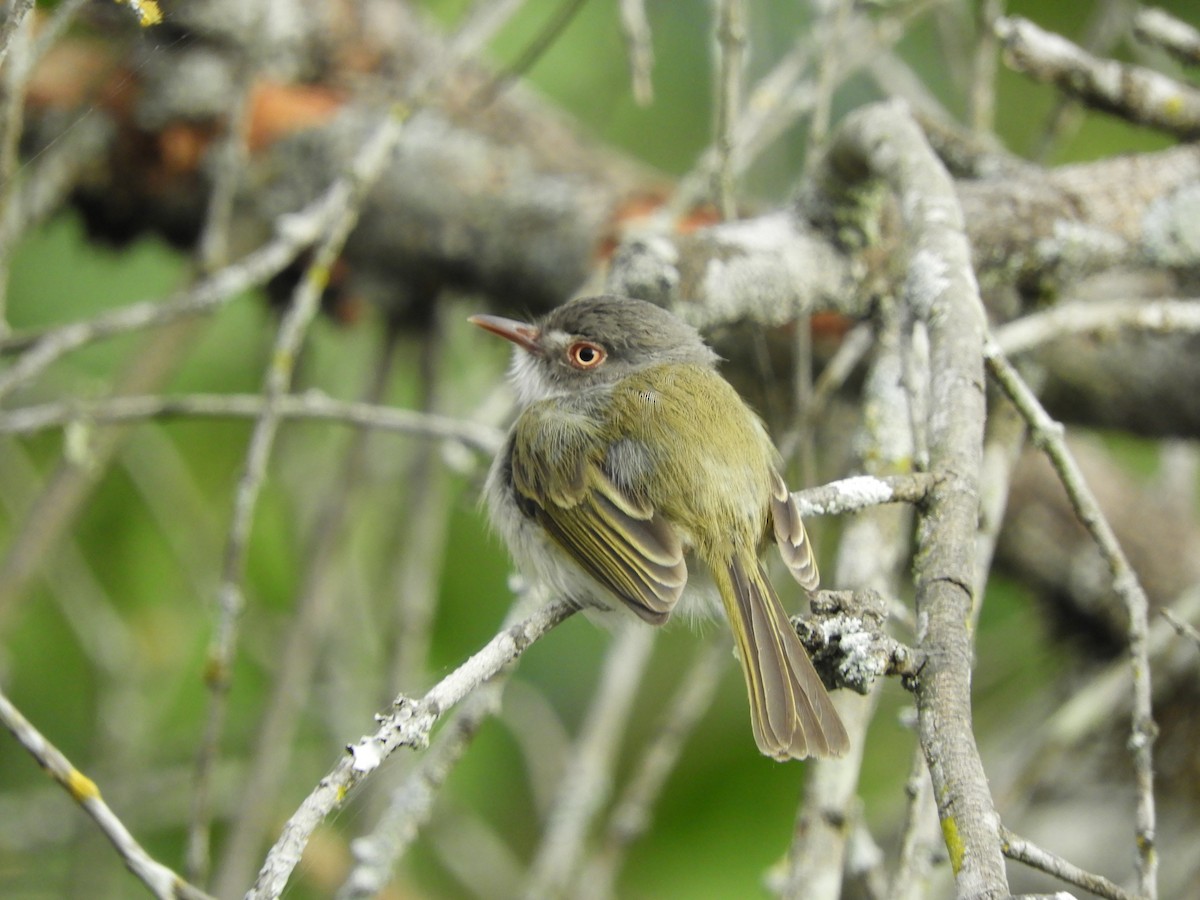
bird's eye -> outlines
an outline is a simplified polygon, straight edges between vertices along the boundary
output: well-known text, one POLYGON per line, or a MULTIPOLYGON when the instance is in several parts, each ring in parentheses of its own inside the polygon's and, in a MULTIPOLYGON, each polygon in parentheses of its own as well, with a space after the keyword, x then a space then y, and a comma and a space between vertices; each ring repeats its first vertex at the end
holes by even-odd
POLYGON ((577 341, 568 348, 568 361, 575 367, 582 370, 586 370, 594 368, 601 364, 606 358, 606 352, 600 345, 587 341, 577 341))

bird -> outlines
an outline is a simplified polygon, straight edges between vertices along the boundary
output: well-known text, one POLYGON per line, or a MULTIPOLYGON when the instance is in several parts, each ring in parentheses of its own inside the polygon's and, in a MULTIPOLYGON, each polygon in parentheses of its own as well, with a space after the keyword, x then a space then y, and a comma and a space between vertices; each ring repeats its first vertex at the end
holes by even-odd
POLYGON ((767 575, 759 553, 773 540, 791 576, 810 594, 820 584, 817 563, 797 506, 780 473, 781 461, 764 424, 717 370, 719 358, 692 326, 658 305, 620 295, 575 297, 532 323, 481 313, 468 321, 515 344, 510 373, 519 412, 489 471, 483 493, 490 519, 525 577, 580 606, 629 610, 650 625, 663 625, 681 603, 693 568, 708 572, 729 623, 748 694, 753 737, 761 754, 779 760, 842 756, 850 744, 846 730, 767 575))

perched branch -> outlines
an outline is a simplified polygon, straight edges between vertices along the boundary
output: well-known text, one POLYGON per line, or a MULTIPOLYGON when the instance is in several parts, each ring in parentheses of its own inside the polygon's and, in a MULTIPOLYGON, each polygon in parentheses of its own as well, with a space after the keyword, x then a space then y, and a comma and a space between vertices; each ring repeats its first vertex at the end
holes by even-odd
POLYGON ((391 796, 386 810, 370 834, 353 840, 351 847, 356 863, 337 895, 338 900, 353 900, 378 896, 392 879, 394 866, 417 836, 419 829, 429 818, 441 787, 485 720, 497 711, 500 700, 500 686, 494 679, 472 694, 442 729, 428 750, 391 796))
POLYGON ((919 505, 925 502, 934 484, 934 476, 928 473, 914 473, 905 475, 874 476, 870 475, 852 476, 817 487, 798 491, 794 495, 802 515, 806 517, 814 516, 837 515, 865 510, 878 505, 890 503, 907 503, 919 505))
POLYGON ((247 900, 263 900, 280 897, 314 829, 334 810, 342 806, 351 790, 401 747, 421 748, 426 745, 430 731, 441 716, 516 659, 533 643, 575 612, 577 608, 567 600, 558 600, 543 606, 522 621, 501 631, 485 646, 437 684, 418 702, 403 696, 397 697, 389 714, 380 718, 378 729, 348 747, 348 755, 323 778, 288 821, 278 839, 267 856, 254 886, 246 895, 247 900))

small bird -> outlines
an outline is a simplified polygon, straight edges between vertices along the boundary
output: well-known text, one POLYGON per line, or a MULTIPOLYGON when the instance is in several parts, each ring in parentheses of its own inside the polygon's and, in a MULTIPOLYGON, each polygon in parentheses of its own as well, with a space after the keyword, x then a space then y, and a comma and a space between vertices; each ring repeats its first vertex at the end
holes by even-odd
POLYGON ((779 458, 763 424, 716 369, 717 355, 691 326, 651 303, 607 294, 572 300, 533 324, 490 315, 474 315, 469 321, 516 344, 510 373, 521 410, 489 473, 484 493, 492 521, 526 577, 585 606, 626 607, 651 625, 666 622, 686 589, 690 563, 701 562, 710 572, 730 624, 749 695, 753 733, 760 752, 775 759, 839 756, 849 747, 846 731, 769 581, 758 554, 772 536, 792 576, 809 593, 818 587, 818 569, 797 507, 779 473, 779 458))

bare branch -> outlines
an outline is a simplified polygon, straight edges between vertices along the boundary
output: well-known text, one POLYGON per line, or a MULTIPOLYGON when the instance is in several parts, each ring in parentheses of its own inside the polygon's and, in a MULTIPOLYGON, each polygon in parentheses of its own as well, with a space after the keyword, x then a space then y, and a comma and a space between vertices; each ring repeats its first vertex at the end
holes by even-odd
POLYGON ((1002 848, 1005 856, 1050 874, 1069 884, 1079 887, 1107 900, 1145 900, 1142 896, 1125 890, 1104 877, 1087 872, 1021 837, 1006 827, 1001 826, 1002 848))
POLYGON ((1148 601, 1141 585, 1116 537, 1064 440, 1062 426, 1053 421, 990 337, 984 350, 988 371, 1027 421, 1033 442, 1048 455, 1084 524, 1100 549, 1113 577, 1113 586, 1126 605, 1128 616, 1129 659, 1133 674, 1133 712, 1129 748, 1133 759, 1137 792, 1136 837, 1139 890, 1151 900, 1157 895, 1156 815, 1155 811, 1153 749, 1157 728, 1153 719, 1151 673, 1148 655, 1148 601))
POLYGON ((522 895, 530 900, 573 895, 569 889, 581 863, 589 827, 608 797, 613 779, 612 767, 629 719, 629 713, 643 680, 657 633, 639 622, 625 622, 610 646, 599 684, 577 740, 568 757, 568 763, 543 830, 542 841, 534 857, 522 895))
POLYGON ((1048 342, 1072 335, 1106 333, 1122 328, 1157 334, 1200 332, 1200 302, 1193 300, 1178 300, 1162 299, 1150 301, 1129 300, 1063 303, 1040 312, 1030 314, 998 328, 995 337, 998 347, 1007 355, 1017 355, 1035 349, 1048 342))
POLYGON ((830 148, 826 178, 841 179, 848 173, 861 173, 848 183, 826 182, 846 192, 860 186, 860 179, 875 176, 899 197, 904 226, 911 244, 904 300, 928 330, 931 379, 927 428, 930 468, 935 480, 922 512, 915 568, 920 647, 927 655, 917 689, 920 735, 934 785, 934 794, 960 892, 993 898, 1008 895, 1007 881, 999 847, 995 810, 971 728, 971 637, 966 625, 973 607, 974 543, 977 526, 984 409, 982 350, 984 319, 960 205, 950 178, 905 110, 894 104, 867 108, 848 118, 830 148))
MULTIPOLYGON (((79 400, 58 401, 0 411, 0 433, 25 434, 82 423, 107 424, 153 419, 200 418, 259 418, 267 401, 259 394, 185 394, 181 395, 125 395, 93 401, 79 400)), ((349 426, 389 431, 432 439, 453 441, 479 454, 494 454, 503 438, 498 430, 489 426, 446 416, 360 402, 335 400, 316 390, 288 394, 278 398, 276 410, 280 418, 332 422, 349 426)))
POLYGON ((156 897, 166 900, 212 900, 209 895, 189 884, 169 868, 150 857, 103 799, 96 784, 81 772, 20 713, 4 694, 0 691, 0 720, 34 758, 68 793, 97 824, 125 862, 130 871, 144 883, 156 897))
POLYGON ((729 221, 738 217, 734 197, 734 173, 733 168, 734 134, 740 115, 746 41, 746 15, 744 0, 721 0, 717 5, 716 45, 717 49, 717 75, 714 132, 717 163, 714 175, 713 196, 722 219, 729 221))
POLYGON ((1154 7, 1137 9, 1133 19, 1133 30, 1136 37, 1145 42, 1162 47, 1185 64, 1200 65, 1200 31, 1188 24, 1176 18, 1164 10, 1154 7))
POLYGON ((1000 18, 994 26, 1011 67, 1040 80, 1052 82, 1061 90, 1089 105, 1136 123, 1153 127, 1188 140, 1200 133, 1200 91, 1152 70, 1094 57, 1061 36, 1045 31, 1027 20, 1019 18, 1000 18))
POLYGON ((401 747, 421 748, 426 745, 430 731, 441 716, 516 659, 533 643, 578 610, 567 600, 558 600, 541 607, 522 621, 501 631, 485 646, 437 684, 418 702, 401 695, 397 697, 389 714, 379 718, 379 728, 348 747, 348 755, 324 777, 287 822, 282 833, 268 854, 254 886, 246 895, 247 900, 263 900, 280 897, 314 829, 334 810, 342 806, 351 790, 401 747))
POLYGON ((653 84, 651 74, 654 62, 651 33, 646 13, 644 0, 620 0, 619 7, 622 32, 625 39, 629 60, 632 90, 635 102, 641 106, 649 106, 653 101, 653 84))
POLYGON ((579 896, 585 900, 606 900, 613 896, 616 879, 629 848, 648 831, 651 825, 653 808, 680 756, 685 742, 699 720, 710 705, 729 651, 724 641, 710 639, 697 653, 693 662, 680 678, 675 694, 667 701, 661 722, 632 769, 624 789, 614 804, 599 849, 578 878, 579 896))

